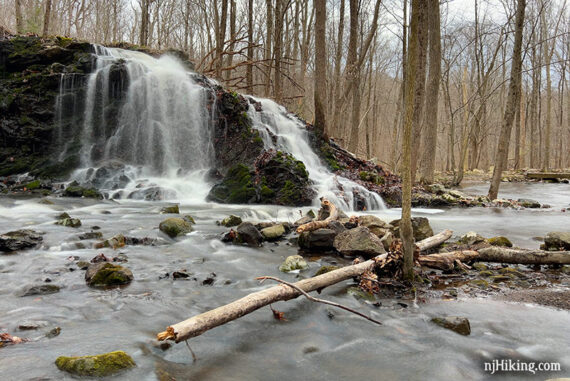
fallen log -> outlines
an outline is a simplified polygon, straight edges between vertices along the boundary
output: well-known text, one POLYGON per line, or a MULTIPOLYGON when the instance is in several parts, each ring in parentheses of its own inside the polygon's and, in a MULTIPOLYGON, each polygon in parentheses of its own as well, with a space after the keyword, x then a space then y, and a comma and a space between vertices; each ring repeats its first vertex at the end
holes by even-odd
POLYGON ((469 262, 479 258, 479 253, 476 251, 466 250, 464 251, 457 251, 446 253, 442 253, 427 255, 420 255, 418 260, 421 265, 433 268, 444 270, 450 270, 454 269, 455 264, 458 259, 461 262, 469 262))
MULTIPOLYGON (((161 341, 166 340, 173 340, 177 343, 202 334, 211 329, 239 318, 269 304, 279 301, 284 301, 296 298, 303 294, 298 290, 283 284, 260 291, 248 295, 231 303, 203 313, 168 327, 165 331, 158 334, 157 339, 161 341)), ((388 254, 383 254, 364 262, 344 267, 321 275, 294 283, 295 287, 307 292, 318 290, 361 274, 374 268, 378 263, 387 258, 388 254)))
POLYGON ((326 219, 319 221, 313 221, 299 226, 295 231, 299 234, 306 231, 313 231, 322 228, 326 228, 331 221, 338 219, 338 209, 331 202, 324 198, 322 198, 321 202, 321 206, 329 210, 329 215, 326 219))
POLYGON ((449 228, 439 233, 425 239, 416 243, 416 245, 420 251, 424 251, 429 249, 440 245, 444 242, 451 238, 453 232, 449 228))
POLYGON ((570 251, 554 251, 532 250, 514 249, 499 247, 490 247, 478 250, 479 256, 478 254, 477 260, 487 262, 536 265, 559 265, 570 264, 570 251))

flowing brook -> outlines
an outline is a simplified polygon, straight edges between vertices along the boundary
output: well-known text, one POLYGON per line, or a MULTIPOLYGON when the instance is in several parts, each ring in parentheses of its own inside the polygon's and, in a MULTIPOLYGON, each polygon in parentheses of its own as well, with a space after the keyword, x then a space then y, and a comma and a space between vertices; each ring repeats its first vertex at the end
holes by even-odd
MULTIPOLYGON (((323 264, 349 264, 349 260, 329 255, 308 258, 310 268, 300 273, 279 273, 279 263, 298 250, 285 241, 256 248, 221 243, 220 237, 227 229, 214 224, 231 213, 250 221, 294 221, 300 217, 300 208, 273 206, 228 206, 203 201, 211 185, 204 176, 212 164, 210 126, 211 116, 203 106, 209 90, 196 84, 176 60, 167 57, 157 60, 141 54, 114 49, 100 49, 97 67, 89 80, 82 123, 81 167, 72 177, 95 182, 114 199, 103 200, 50 198, 52 205, 39 203, 37 199, 3 198, 0 207, 0 232, 28 228, 46 233, 40 247, 0 257, 0 329, 32 340, 0 350, 0 375, 5 380, 49 379, 73 379, 57 369, 53 362, 59 355, 90 355, 124 349, 139 366, 116 377, 121 380, 191 379, 220 380, 467 379, 486 379, 483 362, 501 358, 560 362, 564 374, 541 374, 541 379, 564 376, 570 369, 568 311, 487 299, 428 300, 380 299, 370 303, 347 294, 349 280, 325 289, 321 296, 366 313, 383 322, 381 327, 345 312, 301 298, 272 306, 285 314, 286 321, 277 321, 267 307, 189 341, 199 360, 195 363, 184 343, 163 349, 155 344, 155 335, 169 325, 270 286, 253 280, 258 276, 275 276, 291 282, 311 276, 323 264), (136 279, 127 287, 104 290, 87 287, 78 262, 89 260, 101 252, 108 257, 122 256, 136 279), (158 213, 167 202, 134 200, 126 197, 141 188, 160 186, 173 201, 180 202, 180 212, 195 217, 194 233, 172 241, 157 230, 166 216, 158 213), (79 236, 94 229, 107 239, 117 234, 154 240, 154 245, 93 249, 94 239, 80 240, 79 236), (464 337, 429 322, 432 317, 446 315, 467 316, 471 322, 472 334, 464 337), (49 295, 20 296, 30 285, 59 285, 60 291, 49 295), (54 225, 55 217, 64 211, 83 222, 79 229, 54 225), (42 322, 36 331, 18 331, 19 324, 29 320, 42 322), (57 326, 62 333, 50 339, 43 335, 57 326), (104 131, 111 119, 120 127, 112 132, 104 131), (172 272, 187 272, 188 278, 173 279, 172 272), (115 69, 127 72, 117 76, 115 69)), ((429 213, 434 229, 449 228, 460 234, 473 229, 486 236, 504 234, 522 247, 537 247, 530 237, 568 226, 568 216, 559 211, 570 198, 567 184, 525 185, 526 192, 553 206, 550 210, 511 210, 485 209, 417 210, 417 215, 429 213)), ((334 179, 311 150, 305 132, 295 118, 270 101, 261 100, 263 112, 248 111, 266 146, 289 151, 304 162, 320 196, 325 195, 349 211, 352 200, 339 197, 338 184, 347 192, 358 185, 344 179, 334 179)), ((398 218, 398 210, 384 209, 381 198, 368 194, 368 212, 387 220, 398 218)), ((67 93, 74 84, 65 81, 58 103, 74 103, 67 93)), ((508 379, 521 379, 517 373, 501 375, 508 379)))

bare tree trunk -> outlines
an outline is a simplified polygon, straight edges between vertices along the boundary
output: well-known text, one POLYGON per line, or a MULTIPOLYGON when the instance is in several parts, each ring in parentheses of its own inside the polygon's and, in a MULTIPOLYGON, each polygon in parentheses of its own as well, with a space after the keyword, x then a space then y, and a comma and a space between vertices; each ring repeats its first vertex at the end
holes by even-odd
POLYGON ((335 60, 334 87, 334 108, 332 126, 329 122, 329 127, 333 130, 332 134, 337 137, 340 136, 339 119, 341 101, 340 103, 341 86, 341 65, 342 55, 343 39, 344 27, 345 5, 345 0, 340 0, 340 5, 339 22, 336 45, 335 60))
MULTIPOLYGON (((228 0, 221 0, 221 12, 218 17, 215 17, 217 22, 216 45, 216 68, 215 75, 217 79, 222 80, 223 55, 225 41, 227 21, 228 5, 228 0)), ((217 1, 215 4, 215 14, 218 14, 217 7, 217 1)))
POLYGON ((246 81, 247 91, 251 94, 253 94, 253 0, 248 0, 248 41, 247 58, 249 62, 246 68, 246 81))
MULTIPOLYGON (((234 51, 236 34, 236 21, 237 13, 236 0, 230 0, 230 40, 229 53, 227 60, 227 68, 232 67, 234 54, 230 54, 234 51)), ((225 74, 226 74, 226 80, 230 79, 232 74, 232 70, 227 70, 225 74)))
POLYGON ((428 19, 429 61, 429 66, 428 85, 426 97, 426 117, 425 144, 423 152, 421 182, 427 184, 433 183, 434 179, 434 175, 437 146, 438 111, 439 89, 441 73, 441 47, 440 24, 440 13, 439 0, 429 0, 428 19))
POLYGON ((23 34, 24 31, 23 24, 22 7, 21 0, 15 0, 15 4, 16 24, 16 30, 17 34, 23 34))
POLYGON ((274 98, 277 103, 282 103, 283 97, 282 79, 281 66, 283 46, 283 26, 285 10, 284 7, 284 0, 276 0, 275 11, 274 18, 275 16, 274 45, 274 53, 273 51, 274 59, 274 98))
POLYGON ((44 18, 43 31, 42 36, 45 37, 48 35, 49 31, 51 12, 52 4, 52 0, 46 0, 45 3, 45 9, 44 18))
POLYGON ((265 61, 268 65, 266 76, 265 95, 267 98, 270 94, 271 84, 271 73, 272 69, 271 60, 272 56, 273 30, 273 11, 272 0, 266 0, 266 24, 267 32, 266 37, 265 56, 264 54, 265 61))
POLYGON ((314 125, 318 134, 323 135, 326 130, 326 121, 325 110, 327 102, 326 99, 327 92, 326 87, 326 68, 327 62, 325 33, 326 35, 326 0, 314 0, 315 16, 315 68, 314 101, 315 114, 314 125))
POLYGON ((508 150, 512 126, 520 96, 522 71, 522 38, 524 23, 526 0, 518 0, 516 15, 515 40, 513 50, 511 71, 508 96, 496 153, 494 170, 488 196, 492 200, 497 198, 502 174, 502 171, 506 168, 508 157, 508 150))

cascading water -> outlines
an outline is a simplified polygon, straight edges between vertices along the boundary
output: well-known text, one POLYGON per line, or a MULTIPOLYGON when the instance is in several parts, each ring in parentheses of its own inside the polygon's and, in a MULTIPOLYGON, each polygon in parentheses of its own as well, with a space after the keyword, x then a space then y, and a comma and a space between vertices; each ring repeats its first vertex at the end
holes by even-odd
POLYGON ((260 133, 266 149, 273 148, 288 152, 304 163, 312 180, 314 181, 319 197, 326 197, 344 210, 355 210, 354 192, 357 192, 365 198, 366 210, 385 209, 385 205, 381 197, 356 183, 343 177, 335 176, 322 164, 321 160, 309 144, 308 132, 303 124, 283 107, 268 99, 251 98, 262 104, 261 111, 256 111, 254 106, 250 105, 249 114, 253 121, 253 125, 260 133), (274 143, 272 136, 276 137, 276 143, 274 143))
MULTIPOLYGON (((168 55, 156 58, 140 52, 94 46, 95 66, 85 85, 84 110, 81 134, 80 167, 71 178, 106 191, 112 198, 163 198, 199 202, 203 202, 211 186, 205 179, 208 170, 213 167, 215 153, 212 140, 213 120, 209 105, 210 89, 195 82, 192 75, 179 60, 168 55)), ((309 137, 304 125, 283 107, 268 99, 254 99, 262 105, 262 111, 257 111, 251 104, 248 114, 263 137, 266 149, 275 148, 288 152, 304 163, 317 190, 316 206, 320 197, 325 196, 345 210, 353 210, 355 205, 354 192, 359 193, 365 200, 367 209, 385 209, 384 204, 380 196, 345 178, 334 176, 323 164, 309 144, 309 137), (275 145, 270 135, 276 137, 275 145)), ((58 106, 60 111, 73 86, 68 76, 63 76, 58 106)))

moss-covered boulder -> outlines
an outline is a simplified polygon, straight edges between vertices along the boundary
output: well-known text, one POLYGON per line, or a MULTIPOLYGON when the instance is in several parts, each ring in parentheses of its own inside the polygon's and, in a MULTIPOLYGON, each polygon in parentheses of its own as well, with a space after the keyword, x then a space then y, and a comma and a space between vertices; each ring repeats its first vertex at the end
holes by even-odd
POLYGON ((288 272, 296 270, 303 270, 308 268, 309 267, 307 263, 302 256, 298 255, 294 255, 286 258, 286 260, 280 265, 279 270, 283 272, 288 272))
POLYGON ((242 223, 242 220, 239 216, 231 215, 222 220, 219 224, 226 227, 230 227, 237 226, 242 223))
POLYGON ((179 205, 173 205, 169 206, 162 207, 160 213, 163 214, 178 214, 180 213, 179 209, 179 205))
POLYGON ((64 191, 63 195, 67 197, 79 197, 99 199, 103 199, 103 195, 95 188, 88 188, 77 185, 69 185, 64 191))
POLYGON ((125 370, 136 366, 135 362, 128 354, 123 351, 115 351, 113 352, 91 356, 73 357, 61 356, 56 359, 55 364, 61 370, 77 376, 100 377, 112 376, 125 370))
POLYGON ((221 183, 215 185, 210 191, 207 197, 207 200, 222 203, 246 204, 255 202, 257 194, 253 181, 253 175, 245 164, 237 164, 231 167, 221 183))
POLYGON ((94 287, 99 287, 116 286, 128 284, 134 279, 132 272, 128 269, 122 266, 107 262, 90 264, 85 275, 85 279, 88 285, 94 287))
POLYGON ((178 236, 184 235, 193 231, 193 229, 190 222, 182 218, 174 217, 173 218, 169 218, 163 221, 159 225, 159 230, 163 232, 169 236, 169 237, 174 238, 178 236))
POLYGON ((36 246, 42 242, 43 238, 41 234, 35 231, 27 229, 23 229, 21 230, 13 231, 1 234, 0 235, 0 252, 12 252, 14 251, 32 248, 36 246))
POLYGON ((506 237, 502 236, 496 236, 498 237, 493 237, 488 239, 487 242, 493 246, 508 247, 512 247, 513 245, 511 241, 506 237))
POLYGON ((281 224, 275 224, 275 225, 261 229, 260 233, 262 234, 263 238, 267 241, 273 241, 278 240, 284 236, 286 232, 285 227, 281 224))

